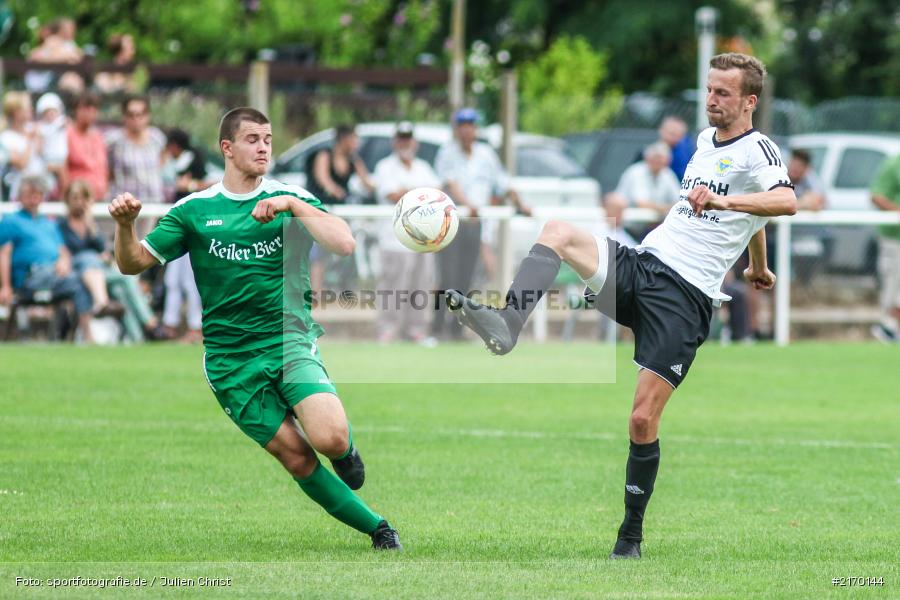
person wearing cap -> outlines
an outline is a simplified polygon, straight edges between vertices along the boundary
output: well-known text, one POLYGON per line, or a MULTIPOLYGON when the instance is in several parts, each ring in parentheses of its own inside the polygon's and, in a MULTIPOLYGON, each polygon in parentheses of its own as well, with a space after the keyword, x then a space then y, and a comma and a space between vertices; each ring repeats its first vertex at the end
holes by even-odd
MULTIPOLYGON (((472 217, 478 217, 478 210, 492 204, 501 203, 506 197, 522 213, 528 215, 531 211, 521 203, 517 194, 509 185, 509 180, 495 151, 487 144, 477 140, 477 112, 471 108, 461 108, 454 116, 454 139, 440 148, 435 161, 437 174, 449 194, 459 206, 468 208, 472 217)), ((487 270, 492 270, 493 252, 487 242, 492 234, 489 228, 483 229, 481 221, 475 218, 461 220, 455 242, 438 254, 438 289, 448 289, 469 290, 479 257, 484 256, 487 270)), ((432 323, 432 335, 437 338, 445 335, 444 328, 448 327, 448 334, 451 339, 461 339, 463 328, 441 307, 437 307, 432 323)))
POLYGON ((66 162, 68 153, 67 132, 67 119, 63 102, 57 94, 51 92, 43 94, 36 103, 36 112, 38 116, 36 127, 42 141, 41 156, 49 173, 55 179, 57 190, 57 197, 61 197, 62 193, 66 186, 66 162))
POLYGON ((94 198, 101 201, 106 199, 109 179, 107 147, 102 132, 95 126, 100 105, 100 98, 92 92, 85 92, 77 97, 74 103, 74 118, 67 130, 67 140, 68 152, 66 162, 66 169, 69 180, 83 179, 89 184, 94 198))
MULTIPOLYGON (((423 253, 412 253, 399 242, 393 232, 391 219, 385 219, 379 233, 379 246, 382 268, 379 276, 378 289, 392 292, 384 295, 378 305, 381 314, 377 322, 377 334, 379 343, 387 343, 399 339, 404 339, 425 344, 432 342, 427 337, 427 320, 430 296, 424 290, 430 290, 434 279, 434 255, 423 253)), ((379 204, 395 205, 409 190, 421 187, 440 187, 440 180, 430 165, 416 156, 418 144, 414 137, 414 128, 412 122, 404 121, 397 124, 393 142, 393 152, 376 164, 373 177, 376 188, 376 199, 379 204)))

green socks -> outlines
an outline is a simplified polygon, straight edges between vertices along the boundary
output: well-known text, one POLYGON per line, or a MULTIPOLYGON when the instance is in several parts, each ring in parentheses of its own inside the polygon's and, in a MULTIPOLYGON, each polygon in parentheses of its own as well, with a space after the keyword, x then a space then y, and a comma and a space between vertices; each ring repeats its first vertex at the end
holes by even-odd
POLYGON ((340 521, 361 532, 368 534, 375 530, 383 518, 374 512, 344 483, 329 470, 319 463, 311 475, 304 479, 295 479, 302 490, 313 500, 324 508, 327 512, 340 521))
POLYGON ((346 458, 352 452, 353 448, 352 427, 348 421, 348 448, 345 453, 338 457, 332 460, 340 460, 346 458))

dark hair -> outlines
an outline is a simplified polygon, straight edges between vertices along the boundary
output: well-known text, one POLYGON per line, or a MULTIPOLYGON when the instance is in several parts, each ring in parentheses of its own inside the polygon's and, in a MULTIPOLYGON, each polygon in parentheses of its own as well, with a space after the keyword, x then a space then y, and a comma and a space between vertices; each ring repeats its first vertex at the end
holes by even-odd
POLYGON ((151 110, 150 109, 150 101, 149 97, 144 95, 132 94, 133 95, 128 95, 122 100, 121 105, 121 110, 123 115, 127 112, 128 106, 131 102, 137 101, 143 103, 147 111, 151 110))
POLYGON ((247 121, 258 124, 267 124, 271 122, 268 119, 262 112, 250 107, 240 107, 231 110, 224 115, 220 123, 219 132, 219 142, 225 140, 234 141, 234 137, 240 127, 241 122, 247 121))
POLYGON ((190 148, 190 137, 188 133, 179 128, 174 128, 169 131, 167 137, 167 144, 173 144, 183 150, 190 148))
POLYGON ((339 141, 346 137, 355 133, 355 126, 351 124, 341 124, 335 127, 335 140, 339 141))
POLYGON ((99 96, 95 93, 91 91, 84 91, 75 98, 72 104, 73 110, 83 106, 88 106, 98 108, 101 106, 101 101, 99 96))
POLYGON ((118 34, 114 34, 110 37, 108 41, 107 46, 111 53, 115 56, 119 54, 123 47, 124 43, 124 39, 131 34, 124 34, 120 33, 118 34))
POLYGON ((791 152, 791 158, 796 159, 803 163, 807 165, 811 164, 811 156, 808 150, 801 149, 793 149, 791 152))
POLYGON ((742 71, 741 93, 745 96, 754 95, 758 97, 761 93, 766 74, 766 68, 760 60, 752 56, 738 53, 725 53, 714 56, 710 61, 709 67, 714 69, 725 70, 737 69, 742 71))

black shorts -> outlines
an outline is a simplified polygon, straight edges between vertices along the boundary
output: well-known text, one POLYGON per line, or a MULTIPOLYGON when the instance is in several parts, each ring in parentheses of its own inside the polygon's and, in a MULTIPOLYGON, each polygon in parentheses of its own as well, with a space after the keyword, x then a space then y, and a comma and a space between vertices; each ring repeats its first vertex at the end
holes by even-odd
POLYGON ((609 273, 615 268, 615 287, 606 284, 594 301, 596 307, 619 323, 632 329, 635 337, 634 361, 641 367, 654 372, 676 388, 686 377, 698 349, 708 335, 713 311, 712 300, 671 268, 649 252, 639 253, 612 240, 607 240, 609 244, 609 273))

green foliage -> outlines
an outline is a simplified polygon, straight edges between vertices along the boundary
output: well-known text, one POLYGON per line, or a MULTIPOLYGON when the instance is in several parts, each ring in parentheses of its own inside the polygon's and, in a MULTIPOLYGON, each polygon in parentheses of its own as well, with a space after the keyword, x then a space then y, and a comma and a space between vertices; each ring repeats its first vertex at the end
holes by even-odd
POLYGON ((546 53, 536 59, 521 66, 521 129, 552 135, 570 133, 575 129, 583 131, 604 127, 621 106, 622 98, 621 91, 615 88, 607 89, 602 97, 596 101, 594 97, 600 86, 608 76, 606 56, 593 50, 584 38, 563 36, 555 41, 546 53))
POLYGON ((782 0, 777 3, 787 25, 782 33, 783 44, 779 58, 771 67, 781 95, 787 95, 810 102, 846 96, 900 95, 900 29, 897 25, 900 14, 895 0, 857 0, 851 3, 820 0, 800 3, 782 0))

